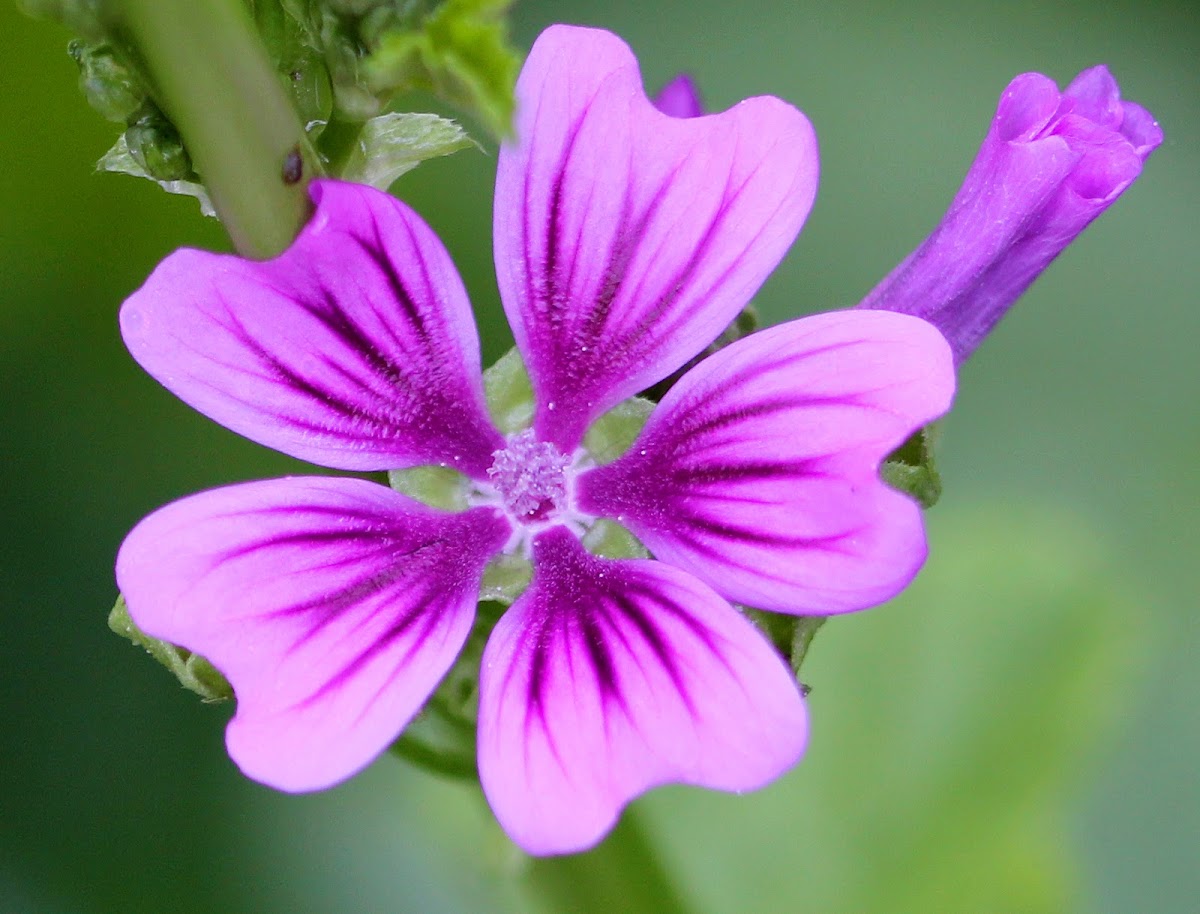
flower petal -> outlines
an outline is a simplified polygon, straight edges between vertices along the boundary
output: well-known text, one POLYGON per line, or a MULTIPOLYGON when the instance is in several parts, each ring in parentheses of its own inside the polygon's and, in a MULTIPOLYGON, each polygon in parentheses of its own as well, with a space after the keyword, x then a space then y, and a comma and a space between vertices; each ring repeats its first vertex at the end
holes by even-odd
POLYGON ((627 455, 578 478, 578 502, 582 511, 615 518, 638 536, 657 558, 687 570, 731 600, 769 610, 807 614, 828 614, 863 608, 887 599, 905 586, 923 563, 925 548, 920 509, 909 498, 887 487, 878 476, 881 460, 913 432, 948 409, 955 385, 949 346, 933 326, 902 314, 856 311, 809 317, 755 333, 714 354, 688 373, 667 393, 627 455))
POLYGON ((284 791, 323 789, 358 772, 399 735, 455 659, 471 627, 484 565, 510 534, 507 522, 486 509, 448 515, 420 505, 386 488, 363 480, 301 477, 243 484, 202 493, 170 504, 147 517, 127 537, 118 555, 117 578, 134 622, 149 634, 206 656, 231 682, 239 704, 226 733, 230 755, 248 776, 284 791))
POLYGON ((531 854, 566 853, 590 848, 611 828, 625 803, 651 786, 676 781, 732 791, 760 788, 796 762, 807 738, 805 709, 791 673, 758 631, 706 585, 684 573, 655 561, 602 559, 587 554, 574 536, 560 526, 540 535, 534 543, 535 575, 529 590, 500 620, 485 649, 480 686, 479 766, 483 788, 499 821, 514 840, 531 854))
POLYGON ((735 318, 793 242, 811 206, 817 182, 816 140, 805 116, 777 98, 752 98, 719 115, 686 119, 663 115, 645 96, 636 61, 626 44, 607 32, 560 26, 547 29, 535 43, 518 82, 517 144, 502 146, 498 166, 495 208, 495 249, 499 289, 519 348, 529 369, 537 403, 535 430, 568 453, 580 441, 588 423, 605 410, 672 373, 711 342, 735 318))
POLYGON ((404 204, 372 188, 323 180, 312 185, 317 210, 290 249, 266 263, 185 249, 168 256, 121 310, 121 329, 130 352, 152 376, 194 408, 240 434, 299 458, 345 470, 377 470, 440 462, 481 478, 501 441, 484 407, 478 341, 464 287, 445 249, 425 223, 404 204))

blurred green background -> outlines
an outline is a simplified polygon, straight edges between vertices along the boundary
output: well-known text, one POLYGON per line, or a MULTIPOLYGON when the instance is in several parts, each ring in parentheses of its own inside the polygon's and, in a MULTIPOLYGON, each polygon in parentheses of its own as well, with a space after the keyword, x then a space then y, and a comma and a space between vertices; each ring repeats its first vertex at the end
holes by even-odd
MULTIPOLYGON (((689 69, 715 109, 752 94, 777 93, 808 112, 821 138, 823 175, 817 205, 797 246, 758 298, 768 321, 854 303, 935 225, 977 148, 1000 91, 1015 73, 1037 69, 1064 83, 1086 65, 1108 63, 1128 96, 1155 112, 1168 137, 1138 184, 1050 269, 965 369, 940 450, 948 494, 929 517, 933 557, 916 586, 892 606, 831 622, 819 635, 806 670, 814 722, 809 757, 772 788, 743 798, 668 787, 637 804, 668 873, 697 912, 1193 912, 1200 893, 1200 680, 1195 521, 1200 494, 1197 341, 1200 336, 1200 13, 1192 0, 981 2, 533 2, 514 8, 514 35, 524 47, 552 20, 605 25, 632 43, 651 87, 689 69)), ((195 415, 139 371, 122 349, 114 319, 120 302, 173 247, 226 245, 218 225, 146 182, 91 170, 118 132, 85 106, 60 28, 27 19, 0 3, 6 58, 0 118, 0 445, 4 458, 0 569, 8 602, 0 642, 0 912, 460 912, 529 910, 520 861, 498 834, 476 792, 385 759, 352 783, 318 796, 283 797, 241 778, 222 750, 227 708, 203 706, 138 650, 107 632, 114 553, 128 527, 154 507, 198 488, 301 469, 195 415)), ((508 347, 489 262, 493 151, 426 163, 395 187, 442 233, 481 312, 486 359, 508 347)))

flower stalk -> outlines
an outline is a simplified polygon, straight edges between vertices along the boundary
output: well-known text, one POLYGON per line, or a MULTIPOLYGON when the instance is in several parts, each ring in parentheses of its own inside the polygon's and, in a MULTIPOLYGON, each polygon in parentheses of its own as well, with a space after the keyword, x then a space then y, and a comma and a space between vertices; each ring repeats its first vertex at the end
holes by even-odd
POLYGON ((686 914, 690 909, 666 869, 637 807, 626 809, 618 824, 603 843, 587 853, 569 856, 530 858, 524 873, 524 883, 533 894, 546 905, 546 910, 569 911, 578 914, 608 914, 613 911, 665 914, 686 914))
POLYGON ((319 164, 308 148, 303 128, 274 71, 244 7, 238 0, 113 0, 117 27, 128 33, 132 45, 145 61, 156 100, 179 130, 238 253, 264 259, 285 250, 305 222, 310 208, 305 186, 319 164))

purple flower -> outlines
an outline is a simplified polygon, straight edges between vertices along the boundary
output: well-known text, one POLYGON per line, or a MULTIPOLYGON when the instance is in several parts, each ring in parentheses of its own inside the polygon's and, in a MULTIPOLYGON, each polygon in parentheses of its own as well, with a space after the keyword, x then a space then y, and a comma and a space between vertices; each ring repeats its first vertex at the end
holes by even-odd
POLYGON ((680 73, 663 87, 653 100, 654 105, 665 114, 679 118, 694 118, 704 114, 703 103, 697 86, 689 75, 680 73))
POLYGON ((986 139, 960 190, 938 228, 860 303, 859 308, 891 310, 920 316, 934 323, 949 339, 957 365, 967 359, 1008 308, 1063 249, 1140 175, 1144 161, 1162 141, 1162 131, 1146 109, 1120 98, 1118 85, 1105 67, 1098 66, 1080 73, 1064 93, 1042 74, 1029 73, 1016 77, 1003 93, 986 139))
POLYGON ((805 116, 776 98, 754 98, 711 118, 670 119, 648 102, 630 49, 606 32, 554 26, 535 43, 518 83, 517 141, 500 151, 495 202, 495 256, 502 299, 533 386, 533 425, 505 439, 486 411, 477 338, 463 285, 438 238, 405 204, 368 188, 328 180, 314 184, 315 215, 288 251, 265 263, 183 249, 167 258, 121 310, 127 346, 152 376, 200 411, 253 440, 325 466, 358 471, 436 465, 460 472, 461 512, 438 510, 361 478, 298 477, 236 485, 176 501, 144 519, 121 546, 116 573, 133 619, 145 632, 207 656, 232 682, 239 704, 226 734, 229 753, 247 775, 286 791, 324 789, 363 768, 398 736, 454 661, 471 627, 486 565, 498 556, 528 556, 533 579, 490 634, 480 673, 478 763, 483 789, 502 826, 531 853, 571 852, 596 843, 632 796, 666 781, 743 791, 765 784, 798 760, 806 740, 805 706, 787 666, 731 602, 791 613, 837 613, 874 605, 902 589, 924 560, 924 537, 917 505, 879 482, 879 461, 913 431, 947 410, 954 386, 949 348, 929 323, 887 312, 845 312, 786 323, 733 344, 686 374, 661 402, 626 455, 600 466, 580 442, 597 417, 692 359, 738 314, 795 239, 815 196, 816 142, 805 116), (579 537, 601 517, 615 518, 647 546, 655 559, 611 559, 587 551, 579 537))

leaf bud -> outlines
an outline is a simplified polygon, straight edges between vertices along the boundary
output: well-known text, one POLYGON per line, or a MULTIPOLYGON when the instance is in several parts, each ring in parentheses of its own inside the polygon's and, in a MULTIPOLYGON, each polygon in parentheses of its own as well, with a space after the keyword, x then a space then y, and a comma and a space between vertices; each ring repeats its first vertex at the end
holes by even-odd
POLYGON ((116 57, 111 47, 107 45, 91 46, 80 40, 74 40, 68 46, 68 51, 80 69, 79 86, 89 104, 106 119, 125 124, 143 102, 145 94, 139 81, 116 57))
POLYGON ((187 180, 194 177, 191 160, 176 129, 156 107, 150 106, 148 110, 127 128, 125 138, 130 152, 139 165, 156 180, 169 181, 187 180))

